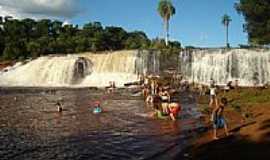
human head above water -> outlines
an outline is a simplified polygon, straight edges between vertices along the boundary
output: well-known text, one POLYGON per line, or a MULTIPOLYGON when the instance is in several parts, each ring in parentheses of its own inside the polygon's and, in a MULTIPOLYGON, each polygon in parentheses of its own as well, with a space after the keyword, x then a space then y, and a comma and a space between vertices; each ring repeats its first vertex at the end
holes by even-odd
POLYGON ((94 104, 98 106, 100 105, 100 101, 95 101, 94 104))

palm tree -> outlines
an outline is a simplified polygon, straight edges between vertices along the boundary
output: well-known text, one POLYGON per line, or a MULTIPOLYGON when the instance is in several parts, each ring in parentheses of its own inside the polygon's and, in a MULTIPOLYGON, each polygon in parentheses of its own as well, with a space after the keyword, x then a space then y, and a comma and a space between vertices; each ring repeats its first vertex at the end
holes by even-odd
POLYGON ((232 20, 230 17, 230 15, 229 17, 226 13, 222 18, 222 24, 225 26, 226 30, 226 45, 228 49, 230 46, 228 40, 228 29, 229 25, 232 20))
POLYGON ((168 34, 169 26, 169 21, 172 15, 173 16, 175 13, 175 9, 170 0, 160 0, 158 6, 158 11, 164 22, 165 38, 166 47, 168 45, 169 33, 168 34))

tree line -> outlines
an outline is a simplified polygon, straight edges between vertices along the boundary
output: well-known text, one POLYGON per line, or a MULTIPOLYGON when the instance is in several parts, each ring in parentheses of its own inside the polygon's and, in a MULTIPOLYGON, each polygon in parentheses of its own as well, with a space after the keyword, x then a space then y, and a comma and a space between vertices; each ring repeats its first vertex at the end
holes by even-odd
POLYGON ((157 38, 153 39, 149 39, 145 33, 141 31, 135 31, 129 32, 120 27, 110 26, 103 27, 100 22, 91 22, 84 24, 81 28, 77 25, 68 24, 64 25, 62 21, 46 19, 36 20, 29 18, 20 20, 8 17, 0 17, 0 55, 1 59, 22 59, 30 57, 37 57, 42 55, 55 54, 60 54, 77 53, 90 51, 90 52, 123 50, 124 49, 169 49, 181 49, 181 44, 177 41, 169 42, 169 46, 166 46, 165 40, 157 38))
POLYGON ((270 1, 268 0, 239 0, 239 2, 235 4, 235 7, 239 14, 242 14, 244 18, 246 23, 244 25, 244 30, 248 35, 249 44, 254 46, 261 45, 269 45, 270 43, 270 1))

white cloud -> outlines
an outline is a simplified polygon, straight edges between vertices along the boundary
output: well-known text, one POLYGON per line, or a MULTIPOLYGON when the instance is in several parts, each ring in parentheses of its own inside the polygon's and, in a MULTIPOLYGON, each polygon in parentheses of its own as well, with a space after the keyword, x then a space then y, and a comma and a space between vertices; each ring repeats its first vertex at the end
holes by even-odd
POLYGON ((28 17, 33 18, 71 18, 75 16, 80 12, 79 8, 79 4, 80 0, 1 0, 0 3, 0 16, 5 16, 10 15, 16 18, 24 18, 28 17))

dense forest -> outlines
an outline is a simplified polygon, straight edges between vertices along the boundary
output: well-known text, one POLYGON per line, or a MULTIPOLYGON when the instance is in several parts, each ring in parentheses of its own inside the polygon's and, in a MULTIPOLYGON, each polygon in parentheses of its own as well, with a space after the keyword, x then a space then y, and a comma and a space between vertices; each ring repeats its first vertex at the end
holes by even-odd
POLYGON ((62 21, 45 19, 40 20, 26 19, 18 20, 11 17, 0 17, 0 55, 1 59, 23 59, 31 57, 37 57, 42 55, 76 53, 89 51, 94 52, 110 50, 108 51, 128 49, 162 49, 167 48, 176 50, 181 48, 181 44, 177 41, 171 42, 166 48, 165 40, 157 38, 150 40, 144 32, 140 31, 127 32, 126 30, 120 27, 109 26, 103 27, 100 22, 89 22, 80 27, 72 24, 64 25, 62 21))

